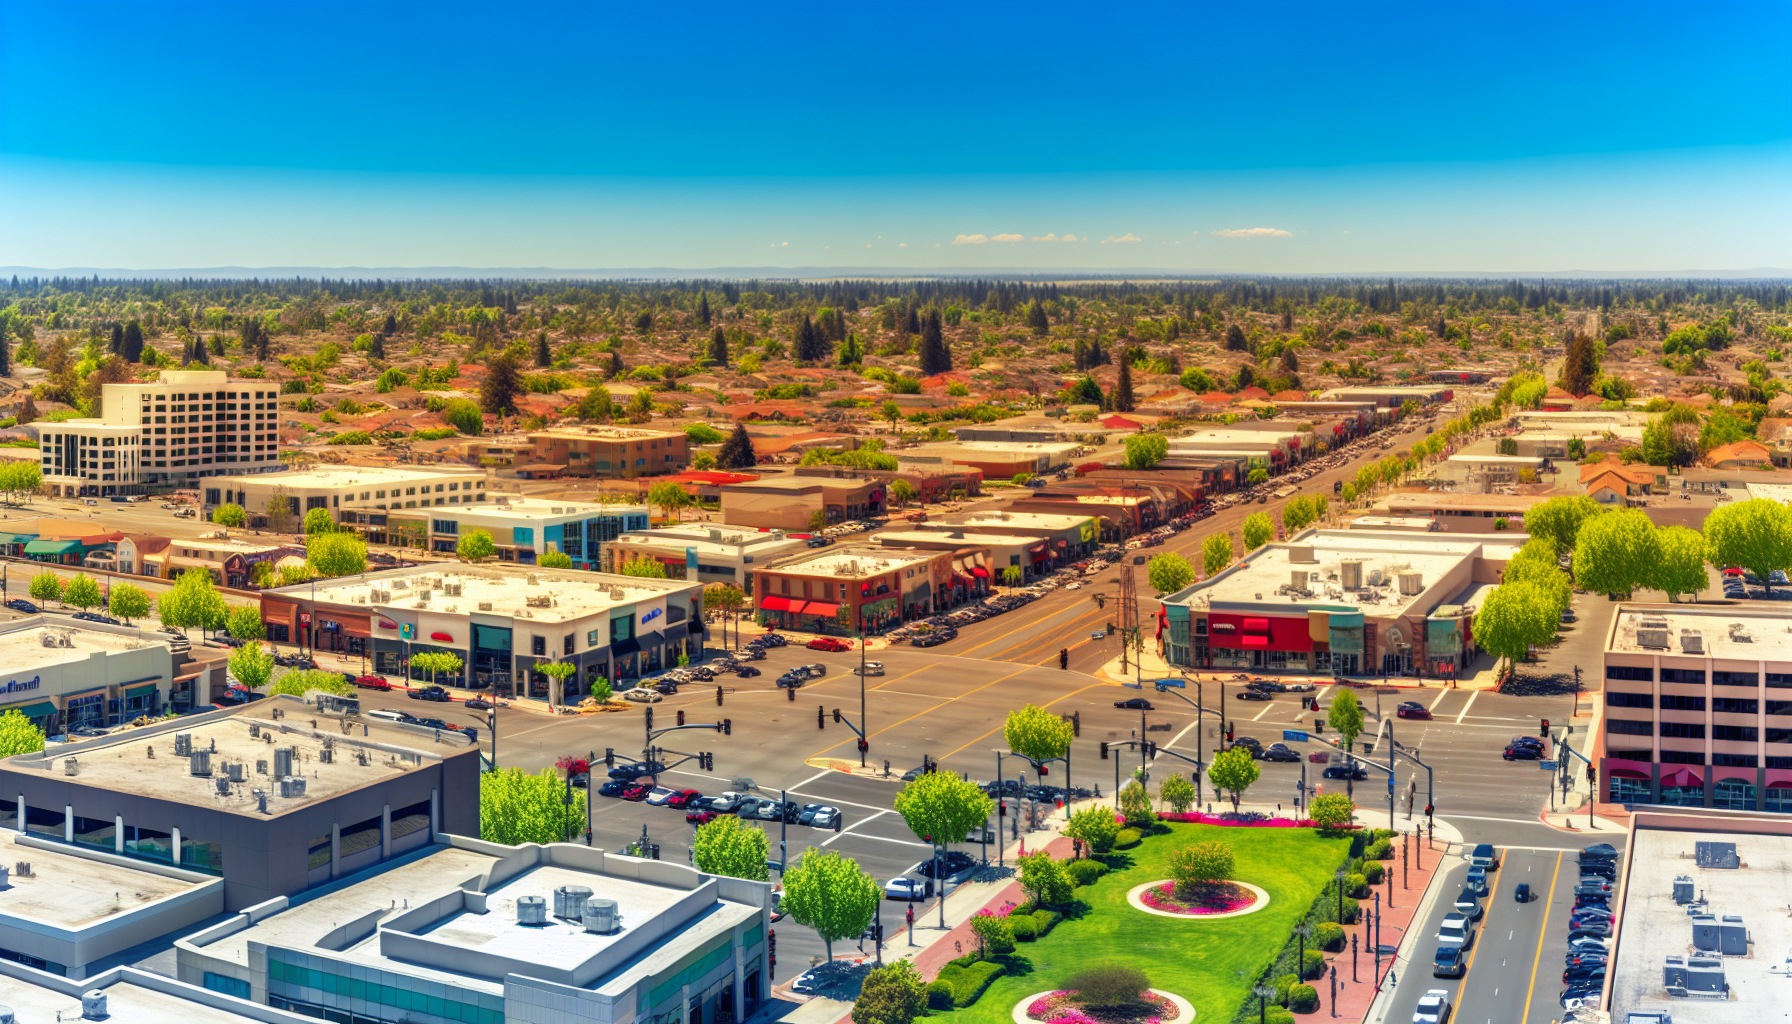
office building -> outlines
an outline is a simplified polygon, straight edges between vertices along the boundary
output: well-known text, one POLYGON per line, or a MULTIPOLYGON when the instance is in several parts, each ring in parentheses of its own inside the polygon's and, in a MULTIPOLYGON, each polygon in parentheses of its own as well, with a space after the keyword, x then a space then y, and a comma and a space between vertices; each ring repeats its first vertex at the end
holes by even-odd
POLYGON ((914 619, 926 617, 967 599, 977 588, 974 575, 954 572, 954 551, 878 548, 856 545, 838 545, 774 562, 754 572, 751 599, 760 624, 811 632, 837 635, 874 634, 914 619))
POLYGON ((101 398, 102 416, 36 424, 46 491, 52 497, 103 496, 144 493, 151 489, 196 487, 200 479, 229 474, 252 474, 279 470, 278 389, 273 383, 259 380, 230 381, 223 370, 162 370, 154 383, 103 384, 101 398))
POLYGON ((1545 500, 1548 496, 1441 492, 1424 493, 1395 493, 1384 497, 1373 509, 1374 514, 1400 518, 1425 518, 1435 520, 1440 532, 1469 534, 1523 532, 1523 516, 1535 505, 1545 500))
POLYGON ((885 508, 886 484, 880 480, 813 476, 774 476, 752 481, 724 485, 720 488, 722 517, 729 526, 783 530, 789 533, 809 532, 817 527, 882 514, 885 508))
POLYGON ((734 585, 746 593, 752 591, 749 579, 756 567, 810 549, 807 538, 790 536, 781 530, 760 531, 729 526, 718 527, 702 523, 685 523, 650 529, 631 529, 606 546, 602 569, 613 572, 633 559, 646 558, 662 562, 670 579, 686 579, 688 567, 695 567, 696 581, 705 584, 722 583, 734 585))
POLYGON ((528 466, 518 466, 519 471, 556 476, 623 478, 664 475, 685 470, 689 462, 687 437, 683 432, 629 427, 586 426, 582 427, 560 427, 528 434, 531 447, 528 466))
POLYGON ((650 513, 646 505, 607 505, 497 494, 482 503, 387 510, 343 508, 337 515, 341 525, 364 534, 370 542, 452 555, 463 537, 479 529, 491 536, 500 561, 534 564, 548 551, 558 551, 572 558, 575 568, 592 569, 600 567, 602 547, 626 530, 647 527, 650 513))
POLYGON ((449 468, 407 468, 320 464, 308 468, 259 476, 230 476, 207 483, 202 493, 204 515, 208 517, 219 504, 234 503, 248 511, 252 526, 269 526, 270 501, 277 496, 286 499, 288 513, 293 517, 292 527, 311 509, 327 509, 337 516, 340 509, 389 510, 455 506, 487 501, 485 471, 449 468))

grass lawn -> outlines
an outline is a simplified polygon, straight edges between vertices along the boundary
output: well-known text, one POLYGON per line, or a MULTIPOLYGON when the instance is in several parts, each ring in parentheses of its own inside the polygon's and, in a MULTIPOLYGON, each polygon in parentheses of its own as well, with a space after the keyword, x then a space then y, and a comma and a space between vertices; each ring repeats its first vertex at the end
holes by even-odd
POLYGON ((1154 988, 1176 993, 1194 1004, 1200 1024, 1230 1024, 1253 984, 1348 854, 1349 838, 1323 839, 1311 830, 1172 824, 1170 834, 1147 837, 1139 847, 1118 856, 1131 858, 1131 865, 1110 872, 1092 885, 1074 890, 1088 909, 1079 919, 1066 919, 1041 940, 1016 945, 1015 955, 1031 962, 1031 974, 1000 976, 972 1007, 935 1015, 949 1018, 952 1024, 1007 1024, 1013 1004, 1033 993, 1054 989, 1080 970, 1112 961, 1142 968, 1154 988), (1210 921, 1182 921, 1143 913, 1127 903, 1126 894, 1134 886, 1171 876, 1166 865, 1171 850, 1215 839, 1230 842, 1236 857, 1235 879, 1256 884, 1272 895, 1269 907, 1241 917, 1210 921))

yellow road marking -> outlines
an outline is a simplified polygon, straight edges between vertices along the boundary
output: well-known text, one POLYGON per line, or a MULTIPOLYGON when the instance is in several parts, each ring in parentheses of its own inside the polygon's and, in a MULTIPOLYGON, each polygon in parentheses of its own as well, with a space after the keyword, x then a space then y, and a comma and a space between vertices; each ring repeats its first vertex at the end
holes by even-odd
POLYGON ((1540 927, 1538 943, 1524 1005, 1524 1009, 1520 1019, 1520 1024, 1529 1020, 1529 1012, 1534 991, 1535 980, 1540 963, 1541 949, 1545 938, 1557 880, 1559 878, 1562 855, 1559 851, 1552 877, 1550 889, 1543 914, 1543 921, 1540 927))
MULTIPOLYGON (((1062 695, 1058 698, 1040 706, 1047 709, 1071 697, 1091 689, 1115 686, 1110 683, 1097 682, 1062 695)), ((992 735, 1001 729, 992 729, 942 756, 941 760, 954 755, 992 735)))
MULTIPOLYGON (((1478 939, 1471 948, 1464 969, 1463 979, 1458 991, 1459 996, 1466 988, 1467 979, 1472 970, 1473 963, 1482 943, 1478 939)), ((1487 900, 1491 903, 1498 892, 1497 877, 1503 869, 1506 858, 1505 854, 1501 853, 1499 859, 1500 865, 1489 879, 1487 900)), ((1461 1003, 1458 1002, 1455 1013, 1456 1017, 1461 1017, 1461 1003)), ((1485 915, 1480 927, 1485 934, 1487 921, 1485 915)))

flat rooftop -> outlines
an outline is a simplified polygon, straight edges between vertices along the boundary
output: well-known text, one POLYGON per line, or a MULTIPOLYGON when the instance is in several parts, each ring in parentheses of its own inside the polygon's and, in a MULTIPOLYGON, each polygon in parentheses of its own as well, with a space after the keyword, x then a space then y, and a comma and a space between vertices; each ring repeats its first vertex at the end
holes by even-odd
POLYGON ((1419 531, 1430 531, 1435 523, 1431 518, 1412 517, 1377 516, 1370 515, 1357 517, 1347 521, 1348 529, 1385 529, 1419 531))
POLYGON ((248 475, 226 476, 219 479, 254 483, 258 485, 298 487, 340 487, 385 486, 454 477, 483 480, 485 475, 482 470, 460 469, 450 466, 416 469, 380 466, 344 465, 316 465, 305 469, 248 475))
POLYGON ((1032 543, 1034 539, 1019 535, 989 534, 951 531, 903 530, 875 533, 872 538, 882 543, 900 546, 904 544, 937 544, 945 540, 968 548, 979 545, 1010 546, 1032 543))
MULTIPOLYGON (((75 929, 197 887, 200 883, 114 863, 43 848, 22 846, 14 842, 22 833, 0 830, 0 861, 8 865, 23 861, 32 864, 32 875, 11 874, 6 888, 0 890, 0 917, 19 917, 50 924, 62 929, 75 929)), ((110 843, 99 852, 113 853, 110 843)))
POLYGON ((772 571, 783 573, 861 578, 924 562, 939 552, 931 551, 909 554, 897 549, 856 547, 847 549, 834 548, 818 550, 815 554, 798 556, 766 567, 772 571))
POLYGON ((1235 429, 1223 430, 1198 430, 1169 440, 1171 448, 1197 446, 1204 442, 1240 442, 1259 443, 1303 437, 1303 432, 1292 430, 1247 430, 1235 429))
POLYGON ((15 675, 54 665, 85 660, 97 651, 112 654, 157 647, 167 647, 166 643, 129 636, 62 626, 43 626, 0 633, 0 664, 15 675))
POLYGON ((1732 606, 1710 605, 1710 611, 1694 611, 1695 605, 1626 605, 1621 606, 1615 617, 1607 650, 1613 653, 1667 655, 1679 656, 1685 653, 1681 637, 1687 631, 1698 632, 1702 651, 1689 656, 1724 659, 1792 661, 1792 612, 1743 611, 1732 606), (1639 641, 1639 629, 1644 621, 1665 622, 1669 647, 1643 646, 1639 641))
POLYGON ((1449 492, 1431 492, 1427 493, 1396 493, 1383 498, 1381 504, 1391 510, 1416 509, 1451 509, 1523 512, 1548 498, 1543 496, 1455 493, 1449 492))
MULTIPOLYGON (((265 1019, 214 1007, 170 993, 128 982, 118 982, 104 987, 107 1003, 108 1020, 128 1024, 245 1024, 265 1019)), ((17 978, 8 973, 0 973, 0 1004, 9 1007, 19 1022, 56 1021, 78 1022, 83 1019, 81 998, 76 995, 67 995, 45 986, 17 978)))
POLYGON ((271 817, 425 767, 462 748, 460 741, 432 752, 428 734, 375 720, 355 723, 350 733, 342 733, 339 716, 322 715, 295 699, 272 698, 241 707, 236 712, 207 722, 189 721, 156 728, 127 731, 61 746, 44 758, 34 754, 18 755, 6 762, 12 769, 42 771, 61 781, 64 759, 77 758, 79 774, 65 780, 118 793, 146 796, 248 817, 271 817), (272 771, 276 748, 297 747, 296 774, 302 774, 307 785, 304 796, 283 797, 272 771), (211 751, 211 776, 192 776, 189 757, 174 755, 176 733, 189 734, 195 751, 211 751), (242 778, 221 795, 216 782, 228 772, 224 765, 243 765, 242 778), (252 789, 267 791, 268 815, 260 814, 252 789), (327 738, 334 745, 333 762, 323 763, 318 756, 327 738), (366 751, 368 764, 358 763, 357 751, 366 751), (287 716, 277 721, 271 716, 277 707, 287 716), (267 762, 268 773, 258 772, 258 762, 267 762))
MULTIPOLYGON (((371 607, 418 608, 448 614, 483 614, 552 622, 570 621, 641 601, 650 601, 697 586, 681 580, 658 580, 613 574, 491 563, 476 566, 442 563, 316 582, 317 598, 342 605, 361 604, 371 607), (459 595, 449 595, 447 587, 459 587, 459 595), (546 599, 546 605, 531 605, 529 601, 546 599), (488 611, 479 608, 484 602, 492 605, 488 611)), ((310 600, 310 583, 267 591, 310 600)))
POLYGON ((538 438, 587 440, 644 440, 687 436, 681 431, 603 426, 578 427, 557 428, 530 432, 528 436, 531 440, 538 438))
POLYGON ((1449 456, 1446 461, 1456 463, 1489 464, 1499 465, 1534 466, 1540 465, 1543 460, 1542 456, 1508 456, 1489 453, 1487 454, 1457 454, 1449 456))
POLYGON ((1745 485, 1751 499, 1763 498, 1783 503, 1792 503, 1792 483, 1759 483, 1750 481, 1745 485))
POLYGON ((1792 918, 1785 913, 1788 893, 1792 893, 1792 837, 1741 832, 1711 832, 1637 828, 1632 835, 1621 923, 1610 981, 1612 1021, 1622 1023, 1630 1012, 1668 1012, 1676 1024, 1752 1024, 1787 1019, 1785 960, 1792 945, 1792 918), (1694 899, 1702 892, 1707 902, 1702 912, 1718 916, 1739 915, 1748 933, 1748 956, 1721 956, 1727 997, 1673 997, 1665 991, 1664 958, 1695 954, 1689 908, 1674 901, 1673 883, 1681 874, 1692 878, 1694 899), (1741 868, 1701 868, 1694 857, 1697 842, 1733 843, 1741 868))
POLYGON ((1088 522, 1091 517, 1062 514, 1024 512, 982 511, 932 521, 940 525, 958 527, 1000 526, 1054 530, 1069 530, 1088 522))
MULTIPOLYGON (((484 519, 509 519, 533 521, 568 516, 583 516, 587 517, 631 511, 641 513, 646 511, 646 505, 638 504, 624 506, 533 498, 522 498, 513 495, 472 505, 444 506, 431 506, 425 514, 423 509, 415 510, 418 515, 439 518, 455 518, 459 515, 472 515, 484 519)), ((391 514, 404 515, 413 511, 394 509, 391 514)))

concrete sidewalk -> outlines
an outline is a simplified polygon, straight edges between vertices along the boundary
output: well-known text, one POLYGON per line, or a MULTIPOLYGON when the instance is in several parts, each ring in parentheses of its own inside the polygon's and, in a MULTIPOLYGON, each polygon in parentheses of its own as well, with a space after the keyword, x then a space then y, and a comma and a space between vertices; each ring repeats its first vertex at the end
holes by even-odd
POLYGON ((1091 674, 1106 682, 1128 684, 1141 681, 1148 690, 1153 679, 1166 677, 1243 685, 1249 678, 1260 678, 1287 683, 1311 683, 1318 687, 1341 685, 1355 689, 1372 688, 1463 690, 1497 690, 1502 682, 1495 659, 1482 654, 1459 678, 1453 680, 1410 677, 1353 677, 1341 679, 1330 675, 1296 673, 1251 669, 1208 669, 1193 671, 1168 664, 1160 653, 1149 644, 1140 658, 1114 656, 1091 674))

